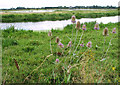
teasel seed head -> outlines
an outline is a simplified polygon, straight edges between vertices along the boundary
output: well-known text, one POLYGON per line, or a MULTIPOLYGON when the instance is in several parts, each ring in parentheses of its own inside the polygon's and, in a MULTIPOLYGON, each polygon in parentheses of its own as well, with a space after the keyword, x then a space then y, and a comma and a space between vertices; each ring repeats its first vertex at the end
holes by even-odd
POLYGON ((56 43, 59 43, 60 40, 58 36, 56 39, 56 43))
POLYGON ((71 19, 72 24, 73 23, 76 23, 76 18, 74 14, 71 19))
POLYGON ((86 26, 85 23, 82 27, 83 30, 86 30, 86 26))
POLYGON ((70 41, 67 46, 67 47, 71 47, 72 45, 72 41, 70 41))
POLYGON ((103 31, 103 35, 106 36, 108 35, 108 28, 106 27, 103 31))
POLYGON ((113 28, 112 33, 115 34, 116 32, 116 28, 113 28))
POLYGON ((58 45, 59 46, 62 48, 64 48, 64 46, 60 41, 58 45))
POLYGON ((92 47, 92 42, 91 41, 87 43, 87 47, 90 47, 88 48, 92 47))
POLYGON ((82 44, 79 45, 82 47, 84 47, 84 43, 82 41, 82 44))
POLYGON ((99 25, 100 24, 96 23, 94 28, 95 30, 99 30, 99 25))
POLYGON ((57 64, 59 61, 59 59, 56 59, 57 64))
POLYGON ((79 30, 81 26, 80 23, 80 21, 78 21, 76 25, 76 29, 79 30))

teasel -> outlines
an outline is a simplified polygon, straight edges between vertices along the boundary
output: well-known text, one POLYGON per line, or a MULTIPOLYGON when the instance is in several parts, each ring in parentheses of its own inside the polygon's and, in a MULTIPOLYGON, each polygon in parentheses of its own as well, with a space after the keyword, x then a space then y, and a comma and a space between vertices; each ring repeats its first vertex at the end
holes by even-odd
POLYGON ((72 45, 72 41, 70 41, 67 46, 67 47, 71 47, 72 45))
POLYGON ((113 28, 112 33, 115 34, 116 32, 116 28, 113 28))
POLYGON ((84 47, 84 43, 82 41, 82 44, 79 45, 82 47, 84 47))
POLYGON ((48 36, 52 36, 52 32, 50 30, 48 33, 48 36))
POLYGON ((56 43, 59 43, 60 40, 58 36, 56 39, 56 43))
POLYGON ((59 61, 59 59, 56 59, 56 63, 60 62, 59 61))
POLYGON ((85 23, 82 27, 83 30, 86 30, 86 26, 85 23))
MULTIPOLYGON (((73 41, 73 34, 75 26, 76 20, 76 18, 74 14, 71 19, 71 21, 73 24, 72 32, 72 36, 71 41, 73 41)), ((71 54, 72 48, 70 48, 69 55, 71 54)))
POLYGON ((87 47, 90 47, 88 48, 92 47, 92 42, 91 41, 87 43, 87 47))
POLYGON ((64 46, 61 42, 57 45, 60 46, 62 48, 64 48, 64 46))
POLYGON ((71 19, 72 24, 73 23, 76 23, 76 18, 74 14, 71 19))
POLYGON ((76 28, 78 30, 79 30, 81 26, 80 21, 77 21, 76 28))
POLYGON ((103 54, 104 54, 106 41, 106 36, 108 36, 108 28, 106 26, 105 29, 103 31, 104 39, 103 50, 103 54))
POLYGON ((104 30, 103 29, 103 34, 104 36, 108 36, 109 35, 108 32, 108 28, 106 26, 104 30))
POLYGON ((94 28, 95 30, 99 30, 99 25, 100 24, 96 23, 94 28))
POLYGON ((52 54, 52 50, 51 41, 52 32, 50 30, 48 33, 48 36, 50 36, 50 48, 52 54))
MULTIPOLYGON (((97 34, 97 30, 99 30, 99 24, 97 22, 94 27, 94 28, 96 31, 97 36, 96 34, 96 38, 98 35, 99 34, 98 32, 97 34)), ((96 44, 96 49, 98 48, 98 45, 96 44)), ((97 44, 97 37, 96 40, 96 41, 97 44)))

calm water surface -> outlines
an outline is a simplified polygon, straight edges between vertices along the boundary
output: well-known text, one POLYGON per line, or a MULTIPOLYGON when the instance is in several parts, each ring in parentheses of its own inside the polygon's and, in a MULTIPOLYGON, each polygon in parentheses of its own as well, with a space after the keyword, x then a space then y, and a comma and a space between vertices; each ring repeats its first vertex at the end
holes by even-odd
MULTIPOLYGON (((69 24, 73 24, 71 23, 71 19, 67 20, 57 21, 47 21, 33 22, 24 22, 10 23, 0 23, 0 25, 1 29, 5 29, 11 26, 15 26, 15 29, 19 29, 30 30, 38 31, 45 30, 51 30, 52 28, 55 29, 62 29, 69 24)), ((81 22, 80 23, 90 22, 95 21, 99 23, 103 22, 101 23, 106 24, 110 22, 113 23, 115 23, 119 21, 120 23, 120 20, 117 19, 120 18, 120 16, 110 16, 112 17, 108 17, 94 18, 84 18, 78 19, 76 20, 81 22)))

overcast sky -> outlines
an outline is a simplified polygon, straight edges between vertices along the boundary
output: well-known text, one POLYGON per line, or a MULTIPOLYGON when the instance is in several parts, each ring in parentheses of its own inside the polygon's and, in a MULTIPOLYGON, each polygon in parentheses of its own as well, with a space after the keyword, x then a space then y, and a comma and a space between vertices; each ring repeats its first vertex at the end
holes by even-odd
POLYGON ((13 8, 11 7, 15 8, 20 6, 21 7, 36 7, 34 8, 39 7, 48 7, 63 6, 90 6, 94 5, 105 6, 110 5, 114 6, 118 6, 118 3, 120 0, 0 0, 0 8, 13 8))

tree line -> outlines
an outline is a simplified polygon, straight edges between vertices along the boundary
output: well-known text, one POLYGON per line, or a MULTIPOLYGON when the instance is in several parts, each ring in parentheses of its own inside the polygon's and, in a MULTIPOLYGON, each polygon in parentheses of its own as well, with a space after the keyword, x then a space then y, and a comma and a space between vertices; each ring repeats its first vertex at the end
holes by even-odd
POLYGON ((22 10, 27 9, 37 9, 35 10, 42 9, 113 9, 120 8, 120 7, 112 6, 100 6, 95 5, 91 6, 73 6, 75 7, 69 6, 70 7, 65 6, 51 7, 47 7, 35 8, 31 8, 19 7, 6 9, 0 9, 3 10, 20 10, 24 9, 22 10))

